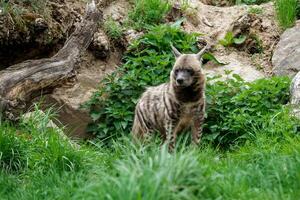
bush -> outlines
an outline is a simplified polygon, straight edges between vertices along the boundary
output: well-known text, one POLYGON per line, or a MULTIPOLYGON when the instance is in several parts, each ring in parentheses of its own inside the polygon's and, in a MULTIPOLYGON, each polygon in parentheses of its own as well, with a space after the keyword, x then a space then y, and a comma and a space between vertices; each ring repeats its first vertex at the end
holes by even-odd
MULTIPOLYGON (((127 135, 130 133, 133 120, 135 105, 138 99, 147 86, 157 85, 167 81, 174 62, 174 57, 171 52, 170 43, 173 42, 175 46, 183 52, 197 52, 196 43, 197 39, 197 35, 185 33, 178 28, 163 25, 156 27, 132 44, 124 59, 124 65, 116 72, 106 77, 101 83, 100 89, 96 92, 88 103, 91 116, 94 121, 89 127, 88 131, 93 133, 102 141, 106 143, 122 135, 127 135)), ((206 94, 208 103, 207 114, 204 127, 204 139, 216 145, 220 145, 227 147, 235 143, 242 142, 246 138, 250 136, 249 129, 254 125, 262 128, 264 122, 268 120, 277 112, 282 109, 282 105, 288 102, 289 94, 289 88, 290 80, 286 77, 276 77, 268 79, 262 79, 249 84, 236 75, 233 75, 235 79, 230 79, 225 81, 211 80, 208 81, 206 94)))
POLYGON ((275 77, 268 79, 262 79, 249 83, 245 82, 238 75, 232 75, 235 77, 226 81, 217 81, 212 83, 208 82, 206 93, 207 99, 207 115, 204 127, 205 139, 217 145, 225 147, 231 144, 242 142, 251 138, 251 132, 257 129, 261 129, 277 113, 284 109, 283 105, 287 103, 289 99, 289 91, 290 79, 287 77, 275 77))
POLYGON ((277 17, 280 25, 281 25, 281 27, 285 29, 293 26, 295 23, 297 15, 297 8, 299 5, 299 4, 298 0, 276 0, 275 4, 276 8, 277 17))
POLYGON ((135 0, 135 5, 133 9, 129 14, 129 18, 136 28, 141 29, 145 28, 145 26, 149 25, 153 25, 161 23, 166 15, 169 11, 171 7, 170 6, 168 1, 166 0, 135 0))
POLYGON ((89 127, 88 131, 93 132, 99 139, 104 140, 108 138, 116 138, 123 134, 130 134, 132 124, 135 105, 139 97, 147 86, 157 85, 167 81, 175 59, 171 51, 170 43, 173 43, 176 47, 184 52, 194 51, 195 52, 198 50, 196 46, 197 38, 197 34, 188 34, 182 31, 177 27, 162 25, 153 28, 150 32, 146 34, 132 44, 124 58, 124 65, 120 67, 117 71, 112 74, 107 76, 100 84, 100 89, 92 97, 88 104, 91 111, 91 117, 95 122, 89 127))

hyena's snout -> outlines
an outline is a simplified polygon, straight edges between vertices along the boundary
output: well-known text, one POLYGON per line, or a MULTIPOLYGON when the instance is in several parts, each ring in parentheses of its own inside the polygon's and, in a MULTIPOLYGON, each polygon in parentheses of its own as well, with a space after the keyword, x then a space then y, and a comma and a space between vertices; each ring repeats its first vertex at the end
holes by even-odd
POLYGON ((176 76, 176 85, 179 86, 186 86, 184 87, 191 85, 193 81, 193 79, 191 74, 192 73, 186 70, 179 70, 181 71, 177 71, 176 76))

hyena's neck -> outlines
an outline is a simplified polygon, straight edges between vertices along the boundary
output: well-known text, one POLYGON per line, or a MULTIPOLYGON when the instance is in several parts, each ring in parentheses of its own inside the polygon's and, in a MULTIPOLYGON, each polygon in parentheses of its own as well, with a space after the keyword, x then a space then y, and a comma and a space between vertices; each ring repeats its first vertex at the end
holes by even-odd
POLYGON ((185 87, 181 87, 177 86, 174 82, 170 84, 174 93, 175 98, 179 101, 177 102, 186 103, 196 103, 201 100, 204 96, 205 85, 205 81, 204 77, 201 77, 198 81, 194 82, 191 86, 185 87), (202 78, 204 79, 201 79, 202 78))

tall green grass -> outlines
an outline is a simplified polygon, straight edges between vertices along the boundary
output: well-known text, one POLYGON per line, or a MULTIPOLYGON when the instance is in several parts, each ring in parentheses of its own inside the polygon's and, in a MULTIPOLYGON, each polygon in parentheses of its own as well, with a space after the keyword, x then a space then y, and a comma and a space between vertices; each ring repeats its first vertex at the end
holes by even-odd
MULTIPOLYGON (((56 129, 38 126, 38 124, 45 124, 47 117, 35 117, 36 124, 20 123, 17 127, 6 124, 1 126, 1 138, 14 138, 18 145, 11 145, 10 149, 24 153, 19 154, 28 164, 14 170, 8 170, 4 165, 0 165, 0 199, 18 199, 22 200, 37 199, 105 199, 123 200, 130 199, 156 200, 165 199, 291 199, 298 199, 300 193, 299 189, 300 185, 300 136, 295 133, 294 122, 290 121, 289 113, 285 110, 281 110, 265 122, 263 127, 254 127, 249 134, 254 135, 242 145, 231 151, 223 151, 213 147, 208 143, 203 143, 199 149, 186 144, 187 140, 183 135, 175 152, 170 155, 165 146, 159 146, 155 141, 141 145, 131 143, 129 138, 120 138, 111 144, 111 148, 104 148, 101 143, 93 142, 82 144, 79 149, 72 147, 69 142, 59 137, 56 129)), ((0 144, 0 152, 14 158, 7 150, 0 144)))
POLYGON ((133 10, 129 12, 129 19, 135 28, 139 29, 143 29, 147 28, 147 26, 155 25, 161 23, 164 19, 167 14, 170 10, 171 8, 170 4, 168 0, 134 0, 135 4, 133 10))
POLYGON ((269 0, 236 0, 235 3, 236 4, 242 4, 253 5, 257 4, 257 5, 271 1, 269 0))
POLYGON ((299 5, 300 4, 298 0, 276 0, 275 3, 277 16, 280 26, 284 29, 286 29, 292 27, 295 23, 297 15, 297 8, 299 5))

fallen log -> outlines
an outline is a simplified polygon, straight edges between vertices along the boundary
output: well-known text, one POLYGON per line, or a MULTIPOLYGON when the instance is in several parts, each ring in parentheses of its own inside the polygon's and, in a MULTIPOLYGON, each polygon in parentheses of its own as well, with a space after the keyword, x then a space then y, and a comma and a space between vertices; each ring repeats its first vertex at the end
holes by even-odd
POLYGON ((33 97, 46 93, 50 90, 62 84, 66 81, 75 76, 75 64, 79 60, 80 56, 88 47, 92 40, 93 36, 97 29, 98 23, 102 21, 103 17, 101 12, 96 7, 94 0, 92 2, 87 4, 85 16, 74 32, 70 35, 62 49, 57 52, 57 54, 50 58, 35 60, 30 60, 11 66, 0 72, 0 109, 1 117, 4 117, 10 120, 16 120, 28 105, 33 97))

